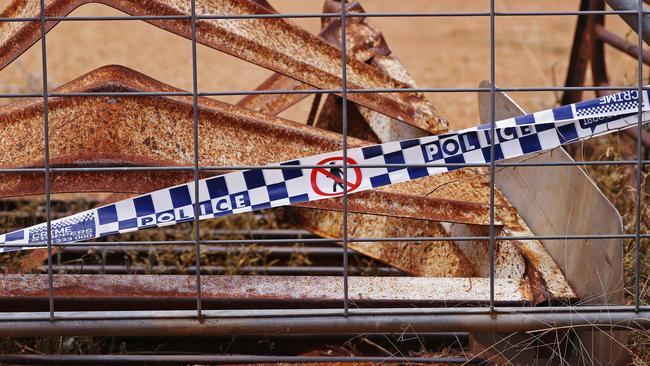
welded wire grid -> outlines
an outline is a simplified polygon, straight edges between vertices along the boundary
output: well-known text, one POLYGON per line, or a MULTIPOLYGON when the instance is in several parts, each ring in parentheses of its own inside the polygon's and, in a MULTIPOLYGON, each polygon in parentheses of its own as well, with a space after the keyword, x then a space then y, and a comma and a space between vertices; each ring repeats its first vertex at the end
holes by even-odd
MULTIPOLYGON (((640 265, 640 251, 641 239, 650 238, 650 234, 641 232, 641 193, 642 167, 650 161, 642 159, 642 108, 640 102, 636 160, 560 162, 550 163, 516 162, 494 162, 495 146, 490 146, 490 164, 458 163, 436 164, 349 164, 347 160, 348 132, 348 117, 347 113, 348 95, 352 93, 392 93, 409 92, 436 93, 458 93, 473 92, 490 93, 491 101, 490 129, 491 141, 495 141, 495 100, 497 92, 594 91, 637 90, 642 96, 643 86, 643 29, 642 24, 647 11, 643 11, 643 0, 638 1, 639 11, 592 10, 588 11, 538 11, 496 12, 494 0, 489 0, 489 12, 423 12, 349 13, 344 5, 339 13, 259 14, 226 16, 225 15, 197 15, 195 0, 191 0, 191 16, 168 15, 150 16, 85 16, 51 17, 45 16, 45 0, 40 0, 41 16, 34 18, 1 18, 1 22, 41 22, 42 93, 4 93, 0 98, 18 98, 39 97, 43 98, 43 132, 45 151, 44 168, 20 168, 0 169, 0 173, 10 174, 31 173, 43 173, 45 177, 45 213, 47 221, 47 260, 49 319, 63 321, 67 319, 57 317, 53 294, 53 246, 51 235, 51 174, 58 172, 153 171, 193 171, 195 184, 195 197, 198 197, 198 182, 201 172, 260 168, 267 169, 309 169, 318 167, 305 165, 285 166, 201 166, 199 159, 199 126, 198 97, 271 94, 339 94, 342 100, 342 133, 343 165, 337 166, 343 169, 343 180, 347 181, 348 167, 384 168, 431 167, 485 167, 489 168, 490 194, 489 236, 421 237, 392 237, 370 238, 348 237, 348 192, 343 190, 343 216, 341 238, 255 239, 200 240, 199 203, 195 203, 194 241, 147 241, 153 245, 194 244, 196 251, 196 321, 203 320, 201 292, 201 271, 200 250, 202 244, 301 243, 343 243, 343 260, 342 264, 344 291, 341 295, 343 306, 339 316, 350 316, 350 303, 348 291, 348 242, 440 241, 449 240, 458 241, 489 240, 490 280, 489 307, 473 309, 472 314, 491 314, 498 317, 499 309, 495 303, 495 243, 500 240, 515 239, 558 240, 635 239, 634 306, 590 307, 586 310, 601 309, 613 313, 631 313, 649 310, 641 302, 640 265), (325 18, 340 19, 342 36, 342 84, 340 89, 206 91, 199 91, 197 78, 196 20, 274 18, 325 18), (48 21, 126 21, 130 20, 183 20, 191 22, 192 61, 192 75, 193 87, 191 92, 49 92, 46 33, 48 21), (194 163, 192 167, 122 167, 54 168, 50 166, 49 131, 49 97, 80 97, 84 96, 189 96, 193 97, 194 141, 194 163), (349 17, 464 17, 471 18, 488 17, 490 24, 490 88, 419 88, 397 89, 350 89, 347 84, 346 25, 349 17), (637 14, 639 23, 637 48, 638 74, 637 86, 518 87, 497 87, 495 75, 495 21, 496 17, 539 16, 577 16, 586 14, 596 15, 637 14), (495 234, 495 169, 505 167, 568 166, 596 166, 601 165, 636 165, 636 226, 634 234, 501 236, 495 234)), ((273 359, 269 356, 259 360, 253 358, 227 359, 217 357, 219 362, 294 362, 296 358, 283 358, 273 359)), ((63 244, 67 247, 84 246, 125 246, 137 244, 136 241, 63 244)), ((566 306, 534 309, 535 313, 581 312, 581 308, 566 306)), ((420 358, 403 358, 403 362, 466 362, 467 360, 420 358)), ((326 358, 305 358, 304 362, 336 362, 350 359, 326 358)), ((360 362, 382 362, 385 358, 355 358, 360 362)), ((394 311, 388 309, 382 315, 403 315, 403 309, 394 311)), ((429 309, 426 314, 446 313, 445 309, 435 310, 429 309)), ((323 315, 332 315, 332 311, 322 311, 323 315)), ((208 361, 199 357, 194 362, 208 361)), ((310 316, 320 314, 311 310, 310 316)))

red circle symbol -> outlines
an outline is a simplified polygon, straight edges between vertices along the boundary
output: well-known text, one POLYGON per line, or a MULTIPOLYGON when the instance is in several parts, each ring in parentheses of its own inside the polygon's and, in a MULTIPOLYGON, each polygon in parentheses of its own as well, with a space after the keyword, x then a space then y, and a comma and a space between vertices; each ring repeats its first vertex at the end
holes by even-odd
MULTIPOLYGON (((338 168, 324 168, 316 168, 312 170, 311 177, 311 184, 315 193, 322 196, 338 196, 343 195, 343 187, 345 186, 347 193, 352 192, 360 186, 362 181, 362 173, 360 167, 353 167, 354 179, 353 181, 344 181, 343 178, 342 169, 338 168), (326 192, 331 190, 319 187, 318 182, 319 175, 324 175, 332 185, 332 192, 326 192), (341 188, 341 192, 337 192, 337 186, 341 188)), ((319 166, 329 164, 338 161, 343 161, 343 156, 338 156, 325 159, 315 164, 319 166)), ((348 164, 353 165, 359 164, 353 159, 349 157, 346 160, 348 164)))

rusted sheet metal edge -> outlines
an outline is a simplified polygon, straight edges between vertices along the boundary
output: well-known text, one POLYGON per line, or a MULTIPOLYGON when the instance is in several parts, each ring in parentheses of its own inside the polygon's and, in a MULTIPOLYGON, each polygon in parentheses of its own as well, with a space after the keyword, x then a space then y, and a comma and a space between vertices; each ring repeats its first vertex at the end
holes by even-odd
MULTIPOLYGON (((509 272, 517 272, 528 283, 532 296, 532 303, 537 304, 546 301, 574 299, 577 297, 558 265, 538 240, 501 240, 496 242, 495 263, 497 276, 503 276, 509 272), (512 261, 515 256, 520 260, 512 261)), ((461 246, 467 257, 474 256, 483 258, 482 270, 478 275, 487 275, 489 270, 488 263, 489 254, 487 241, 482 241, 478 246, 469 244, 461 246)), ((505 236, 533 236, 534 234, 519 216, 517 225, 504 226, 497 231, 496 235, 505 236)), ((487 228, 470 225, 466 225, 470 232, 464 233, 454 232, 454 235, 464 234, 469 235, 487 235, 487 228)))
MULTIPOLYGON (((348 196, 348 210, 352 212, 427 220, 482 225, 489 225, 489 205, 478 203, 439 198, 433 199, 421 196, 379 191, 365 191, 348 196)), ((500 226, 512 222, 517 219, 516 211, 513 207, 501 206, 495 206, 496 225, 500 226)), ((338 197, 321 202, 309 202, 297 205, 303 207, 326 209, 338 211, 343 211, 342 198, 338 197)))
MULTIPOLYGON (((309 96, 306 94, 249 94, 242 98, 236 105, 267 114, 276 116, 287 109, 309 96)), ((254 90, 305 90, 310 89, 308 85, 296 80, 292 79, 281 74, 275 73, 258 85, 254 90)))
MULTIPOLYGON (((343 292, 343 278, 338 276, 214 276, 206 275, 201 277, 202 298, 207 300, 211 299, 232 300, 272 300, 339 301, 343 292)), ((489 290, 489 279, 483 278, 370 277, 349 277, 350 300, 359 301, 435 301, 468 302, 485 301, 489 290)), ((114 298, 192 298, 196 297, 195 277, 180 275, 81 275, 66 274, 54 276, 54 298, 83 298, 87 299, 114 298)), ((40 298, 48 295, 47 275, 8 274, 0 276, 0 300, 40 298)), ((527 302, 530 298, 530 292, 526 283, 515 279, 497 279, 495 283, 496 299, 502 302, 527 302)))
MULTIPOLYGON (((523 258, 527 260, 527 276, 532 293, 536 303, 549 299, 575 299, 577 296, 563 273, 557 264, 539 240, 513 240, 511 241, 521 253, 523 258)), ((520 228, 506 227, 502 228, 502 234, 505 236, 530 236, 534 235, 522 219, 520 217, 520 228)))
MULTIPOLYGON (((193 161, 193 109, 189 99, 182 97, 95 97, 55 98, 50 99, 50 152, 52 166, 117 166, 121 165, 152 166, 190 166, 193 161)), ((260 165, 312 155, 338 149, 341 135, 251 111, 207 98, 200 98, 200 160, 202 165, 215 166, 260 165)), ((442 192, 423 197, 424 185, 435 186, 446 184, 450 178, 439 175, 406 185, 400 185, 351 196, 351 209, 358 212, 485 225, 488 221, 488 204, 479 197, 473 197, 475 188, 470 180, 459 183, 457 198, 449 199, 448 193, 442 192)), ((0 165, 4 167, 30 167, 42 165, 43 144, 32 138, 42 131, 42 104, 38 101, 23 101, 0 108, 0 165)), ((53 193, 76 192, 110 192, 141 193, 187 181, 187 172, 147 172, 138 177, 138 172, 66 173, 53 173, 53 193)), ((58 89, 63 91, 140 90, 176 90, 132 70, 115 65, 95 70, 58 89)), ((8 175, 0 183, 0 196, 16 196, 42 193, 43 185, 38 173, 8 175)), ((512 219, 513 211, 505 206, 497 209, 497 222, 504 223, 512 219)), ((309 207, 339 209, 340 201, 326 200, 309 207)), ((363 146, 367 142, 350 138, 350 147, 363 146)))
MULTIPOLYGON (((205 45, 258 65, 283 74, 318 88, 327 89, 339 89, 342 84, 341 51, 297 26, 287 19, 270 18, 266 19, 236 19, 196 20, 197 41, 205 45)), ((404 93, 350 94, 351 100, 434 133, 447 131, 447 124, 421 94, 409 92, 404 93)), ((101 3, 133 15, 143 16, 168 15, 190 15, 190 3, 171 0, 155 0, 144 2, 137 0, 51 0, 46 7, 46 16, 65 16, 78 7, 88 3, 101 3)), ((4 67, 25 51, 40 38, 39 24, 35 22, 0 22, 0 67, 4 67)), ((353 58, 347 58, 348 87, 366 89, 403 88, 409 87, 387 76, 378 70, 353 58)), ((266 8, 247 0, 226 0, 216 1, 197 0, 197 14, 224 15, 240 15, 270 13, 266 8)), ((14 0, 0 15, 0 17, 34 17, 40 14, 39 2, 26 0, 14 0)), ((165 19, 161 20, 147 20, 151 24, 187 38, 191 38, 190 21, 165 19)), ((52 21, 47 24, 48 30, 55 26, 58 22, 52 21)))
MULTIPOLYGON (((437 241, 355 242, 349 242, 348 247, 358 252, 415 276, 430 277, 480 277, 473 265, 464 255, 453 242, 446 240, 437 241)), ((355 237, 374 238, 405 237, 416 237, 421 236, 443 238, 449 236, 440 223, 428 221, 362 214, 348 213, 348 235, 351 239, 355 237)), ((325 237, 340 237, 343 215, 332 211, 295 208, 291 212, 292 216, 304 227, 317 235, 325 237)))
MULTIPOLYGON (((485 277, 489 276, 489 257, 487 241, 470 241, 454 242, 449 240, 432 242, 379 242, 347 243, 350 248, 416 276, 474 276, 485 277)), ((521 279, 527 283, 531 292, 531 303, 538 304, 547 301, 576 299, 576 295, 558 266, 538 240, 501 240, 496 242, 495 253, 495 277, 500 278, 512 278, 521 279)), ((352 237, 405 237, 432 236, 444 238, 450 236, 487 236, 486 227, 456 225, 456 227, 468 227, 466 231, 439 227, 439 223, 399 218, 376 217, 368 214, 360 215, 350 213, 348 217, 348 234, 352 237)), ((293 214, 305 228, 321 236, 333 238, 340 237, 341 215, 330 213, 297 209, 293 214)), ((496 235, 511 236, 529 236, 533 233, 521 222, 518 228, 505 227, 496 235)))

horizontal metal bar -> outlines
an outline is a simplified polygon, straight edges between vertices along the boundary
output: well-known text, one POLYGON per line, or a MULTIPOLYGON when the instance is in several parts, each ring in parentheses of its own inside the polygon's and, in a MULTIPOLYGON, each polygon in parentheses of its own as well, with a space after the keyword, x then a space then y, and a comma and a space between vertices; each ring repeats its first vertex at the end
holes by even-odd
MULTIPOLYGON (((76 264, 72 263, 67 265, 53 265, 54 273, 59 272, 81 274, 96 274, 100 273, 111 274, 132 274, 165 273, 196 274, 196 266, 189 266, 180 270, 176 266, 168 265, 154 265, 150 266, 142 265, 96 265, 76 264)), ((243 266, 236 269, 239 274, 247 274, 258 273, 270 275, 323 275, 327 276, 338 275, 342 275, 344 271, 343 267, 337 266, 297 266, 293 267, 281 266, 243 266)), ((201 273, 206 274, 225 274, 232 269, 225 266, 201 265, 201 273)), ((380 266, 372 267, 372 272, 385 276, 393 276, 402 274, 404 272, 392 267, 380 266)), ((359 275, 368 272, 354 266, 350 266, 348 270, 351 275, 359 275)), ((46 272, 48 267, 41 265, 40 270, 46 272)))
MULTIPOLYGON (((211 230, 202 230, 202 232, 213 236, 228 235, 242 235, 250 237, 259 236, 288 237, 293 236, 303 238, 316 238, 317 236, 307 230, 299 229, 213 229, 211 230)), ((264 215, 259 215, 259 217, 264 217, 264 215)))
POLYGON ((360 309, 350 308, 348 316, 344 316, 341 309, 287 310, 205 310, 202 321, 196 320, 194 311, 85 312, 81 313, 58 312, 54 321, 49 320, 49 314, 40 312, 22 313, 0 313, 0 334, 6 337, 53 336, 122 336, 126 334, 134 336, 234 335, 295 334, 324 334, 379 332, 383 333, 408 331, 437 332, 461 331, 474 332, 509 332, 554 331, 559 328, 618 329, 650 329, 650 309, 643 307, 636 313, 633 307, 626 307, 620 311, 612 311, 608 308, 550 307, 545 309, 513 307, 507 308, 496 307, 494 317, 487 307, 477 308, 454 308, 360 309))
MULTIPOLYGON (((568 87, 570 86, 546 87, 537 86, 533 87, 502 87, 496 88, 496 92, 549 92, 572 91, 612 91, 639 90, 635 87, 625 86, 613 86, 582 86, 568 87)), ((295 90, 259 90, 225 91, 221 92, 215 91, 199 92, 197 96, 231 96, 254 95, 302 94, 342 94, 342 89, 313 89, 295 90)), ((437 88, 388 88, 366 89, 348 89, 347 92, 352 94, 357 93, 403 93, 407 92, 426 93, 475 93, 480 92, 485 93, 490 92, 490 88, 452 88, 441 87, 437 88)), ((189 92, 150 92, 88 92, 48 93, 49 97, 87 97, 108 96, 121 97, 144 96, 181 96, 190 97, 194 95, 189 92)), ((7 93, 0 94, 0 98, 12 98, 43 97, 44 93, 7 93)))
MULTIPOLYGON (((590 10, 568 11, 498 11, 494 12, 494 16, 499 17, 541 16, 568 16, 591 15, 607 15, 638 14, 638 11, 630 10, 590 10)), ((389 12, 369 12, 365 13, 351 13, 346 16, 353 17, 481 17, 483 16, 488 17, 492 14, 489 12, 397 12, 393 13, 389 12)), ((644 11, 644 14, 650 14, 650 11, 644 11)))
POLYGON ((4 94, 0 94, 0 98, 25 98, 34 97, 34 98, 38 97, 42 98, 43 97, 43 93, 8 93, 4 94))
MULTIPOLYGON (((418 17, 422 18, 431 17, 491 17, 491 12, 368 12, 364 13, 348 13, 345 17, 374 18, 409 18, 418 17)), ((248 14, 214 15, 206 14, 196 15, 196 20, 264 19, 320 18, 341 18, 341 13, 286 13, 282 14, 274 13, 261 13, 259 14, 248 14)), ((591 15, 613 15, 638 14, 638 11, 630 10, 580 10, 576 11, 506 11, 494 12, 495 17, 547 16, 568 16, 591 15)), ((45 16, 46 21, 118 21, 141 20, 145 21, 154 20, 191 20, 192 16, 186 15, 162 15, 143 16, 45 16)), ((39 21, 40 17, 2 17, 0 22, 34 22, 39 21)), ((650 11, 644 11, 643 14, 650 14, 650 11)))
MULTIPOLYGON (((208 245, 213 244, 272 244, 282 244, 315 243, 335 243, 343 239, 337 238, 309 238, 303 239, 290 238, 286 239, 239 239, 203 240, 199 243, 208 245)), ((148 245, 156 246, 183 245, 194 244, 194 241, 143 241, 138 243, 145 243, 148 245)), ((123 244, 120 242, 91 242, 91 245, 97 247, 115 245, 121 246, 123 245, 131 245, 136 242, 129 241, 128 244, 123 244)), ((90 243, 70 243, 68 244, 52 243, 52 247, 67 247, 88 246, 90 243)), ((3 244, 2 247, 9 248, 23 247, 26 245, 8 244, 3 244)))
POLYGON ((485 364, 483 359, 477 358, 449 357, 410 357, 406 356, 376 357, 361 356, 355 357, 344 357, 340 356, 328 357, 300 356, 267 356, 245 355, 194 355, 190 354, 180 355, 134 355, 122 354, 100 355, 36 355, 14 354, 12 355, 0 355, 0 363, 25 365, 37 364, 72 365, 139 365, 143 364, 152 365, 199 364, 205 365, 232 364, 286 363, 295 364, 310 363, 368 363, 379 364, 428 363, 481 364, 485 364))
MULTIPOLYGON (((635 234, 591 234, 587 235, 543 235, 521 236, 495 236, 495 240, 500 241, 531 240, 587 240, 610 239, 625 239, 636 238, 635 234)), ((454 236, 444 237, 397 237, 359 238, 349 237, 347 242, 425 242, 448 241, 485 241, 491 238, 488 236, 454 236)), ((321 243, 342 242, 344 238, 330 238, 296 239, 249 239, 201 240, 200 244, 267 244, 290 243, 321 243)), ((52 243, 52 247, 101 246, 120 245, 119 242, 92 242, 91 244, 87 243, 78 243, 62 244, 52 243)), ((147 243, 147 245, 156 245, 160 246, 171 245, 182 245, 193 244, 193 241, 144 241, 139 243, 147 243)), ((27 246, 23 244, 2 244, 1 247, 6 248, 21 248, 27 246)), ((641 239, 650 238, 650 234, 640 234, 641 239)), ((131 246, 133 242, 128 242, 131 246)))
MULTIPOLYGON (((162 92, 150 91, 146 92, 142 91, 138 91, 134 92, 69 92, 61 93, 57 92, 48 94, 49 97, 75 97, 98 96, 113 96, 120 97, 143 96, 193 96, 193 94, 189 92, 162 92)), ((199 93, 199 96, 226 96, 270 94, 270 95, 283 94, 319 94, 340 93, 341 91, 337 89, 329 89, 285 90, 278 89, 274 90, 253 90, 235 91, 219 92, 199 93)))
MULTIPOLYGON (((340 238, 322 238, 304 239, 288 238, 286 239, 236 239, 230 240, 226 239, 218 240, 203 240, 199 242, 203 245, 230 245, 261 244, 298 244, 302 243, 306 244, 331 243, 335 243, 341 240, 340 238)), ((179 246, 194 245, 195 241, 190 240, 154 241, 135 241, 97 242, 93 241, 65 244, 57 244, 53 243, 53 247, 70 248, 74 248, 81 247, 86 248, 91 247, 96 248, 113 247, 127 247, 135 245, 158 246, 179 246)), ((4 244, 1 246, 7 248, 18 247, 18 245, 4 244)))
MULTIPOLYGON (((276 13, 261 13, 259 14, 236 14, 214 15, 206 14, 196 15, 196 20, 226 20, 249 19, 276 19, 309 18, 340 18, 340 13, 286 13, 282 14, 276 13)), ((46 17, 46 21, 106 21, 139 20, 190 20, 193 18, 189 15, 153 15, 151 16, 75 16, 71 17, 63 16, 46 17)), ((32 18, 22 18, 32 20, 39 19, 37 16, 32 18)))
MULTIPOLYGON (((638 160, 622 160, 618 161, 583 161, 561 162, 495 162, 495 168, 533 167, 548 166, 558 167, 591 166, 631 165, 635 166, 639 163, 638 160)), ((59 172, 115 172, 138 171, 192 171, 194 167, 172 166, 159 166, 155 167, 147 166, 127 166, 121 167, 110 166, 106 167, 85 167, 81 168, 73 167, 50 168, 50 172, 56 173, 59 172)), ((451 167, 490 167, 489 163, 429 163, 425 164, 350 164, 346 166, 349 168, 380 168, 451 167)), ((259 169, 268 170, 311 169, 316 169, 321 167, 317 165, 262 165, 260 166, 207 166, 199 167, 199 171, 229 171, 259 169)), ((0 168, 0 173, 8 174, 35 173, 45 172, 45 168, 0 168)), ((650 160, 641 160, 641 165, 646 165, 650 164, 650 160)), ((344 165, 330 165, 331 168, 344 168, 344 165)))
MULTIPOLYGON (((559 87, 541 87, 536 86, 532 87, 503 87, 495 88, 497 92, 547 92, 570 91, 601 91, 624 90, 639 90, 635 87, 625 86, 583 86, 569 87, 565 86, 559 87)), ((396 88, 383 88, 381 89, 349 89, 348 93, 391 93, 414 92, 419 93, 462 92, 481 92, 485 93, 490 92, 490 89, 482 88, 406 88, 402 89, 396 88)), ((211 93, 203 93, 206 95, 211 95, 211 93)))
MULTIPOLYGON (((170 310, 166 311, 152 310, 145 310, 141 311, 63 311, 58 313, 57 320, 63 322, 71 320, 127 320, 150 319, 195 319, 193 312, 184 310, 170 310)), ((491 314, 489 306, 465 306, 463 307, 415 307, 373 308, 358 308, 350 309, 350 315, 357 316, 385 316, 418 315, 426 316, 441 315, 487 315, 491 314)), ((259 318, 300 317, 339 316, 343 314, 341 309, 322 308, 318 309, 232 309, 206 310, 206 317, 217 319, 240 318, 254 317, 259 318)), ((593 305, 567 305, 563 306, 514 307, 510 306, 502 306, 498 308, 497 315, 574 314, 578 315, 596 312, 602 312, 605 308, 608 313, 635 313, 636 307, 632 305, 609 305, 605 306, 593 305)), ((45 312, 0 312, 0 322, 12 321, 37 321, 49 319, 49 314, 45 312)), ((638 309, 642 312, 650 312, 650 305, 644 305, 638 309)), ((371 331, 367 333, 396 333, 381 331, 371 331)))
MULTIPOLYGON (((263 253, 271 255, 290 255, 296 253, 318 256, 335 255, 341 255, 343 252, 343 248, 337 247, 308 247, 296 248, 288 246, 259 247, 251 248, 241 247, 204 245, 201 249, 201 254, 222 254, 252 251, 258 253, 263 253)), ((122 246, 118 245, 105 246, 101 246, 96 249, 99 253, 112 252, 132 252, 147 253, 151 251, 151 247, 146 245, 135 245, 131 244, 122 246)), ((80 245, 66 248, 65 254, 74 254, 85 253, 94 245, 80 245)), ((177 253, 186 252, 191 248, 174 247, 173 251, 177 253)), ((351 250, 350 255, 354 255, 357 253, 351 250)), ((194 244, 194 240, 187 243, 194 244)))

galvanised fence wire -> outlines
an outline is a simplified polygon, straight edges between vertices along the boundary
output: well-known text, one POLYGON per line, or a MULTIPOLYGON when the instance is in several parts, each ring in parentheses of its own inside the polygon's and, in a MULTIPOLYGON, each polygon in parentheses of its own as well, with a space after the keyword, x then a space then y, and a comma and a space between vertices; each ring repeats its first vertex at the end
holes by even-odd
MULTIPOLYGON (((202 227, 199 223, 199 203, 195 204, 194 240, 146 241, 155 245, 193 245, 195 249, 195 310, 100 311, 58 312, 55 297, 55 247, 117 247, 138 245, 138 241, 109 242, 95 241, 85 243, 58 245, 51 239, 52 175, 60 173, 75 173, 167 171, 190 172, 194 175, 195 198, 199 195, 199 178, 208 173, 254 169, 287 169, 287 166, 206 166, 201 164, 199 146, 200 97, 293 94, 316 95, 335 94, 341 97, 342 164, 343 180, 348 182, 348 168, 400 168, 435 167, 441 164, 349 164, 347 157, 349 130, 348 112, 349 96, 355 94, 407 93, 489 93, 491 102, 491 140, 495 140, 496 98, 500 92, 635 91, 642 95, 644 88, 643 23, 650 12, 643 10, 643 1, 638 1, 637 10, 527 11, 496 11, 495 0, 489 0, 489 12, 408 12, 356 13, 343 6, 340 13, 256 14, 197 14, 196 0, 189 0, 190 15, 76 16, 47 16, 45 0, 40 0, 40 15, 36 17, 1 18, 0 22, 38 23, 40 29, 42 68, 42 93, 4 93, 0 98, 43 98, 43 167, 1 168, 2 175, 37 173, 45 176, 45 216, 48 224, 47 251, 47 287, 48 315, 39 312, 1 315, 6 320, 45 335, 69 332, 115 334, 125 331, 140 334, 134 327, 149 328, 145 333, 174 334, 202 334, 202 329, 210 328, 205 334, 226 334, 230 331, 256 333, 275 332, 284 327, 294 333, 331 332, 356 332, 364 329, 368 332, 396 332, 405 320, 416 329, 475 331, 524 331, 542 321, 561 326, 599 324, 605 327, 649 327, 650 308, 642 303, 641 252, 642 239, 650 238, 641 228, 643 202, 642 197, 643 168, 650 162, 644 159, 642 107, 639 102, 636 153, 637 159, 565 162, 495 162, 495 145, 490 148, 490 164, 448 163, 443 166, 488 168, 489 174, 489 222, 487 235, 439 237, 354 237, 349 235, 349 203, 347 190, 343 190, 341 236, 336 238, 303 237, 287 238, 201 240, 202 227), (197 66, 197 20, 243 20, 276 18, 302 18, 337 19, 341 25, 341 86, 335 89, 299 89, 207 91, 199 89, 197 66), (47 33, 50 22, 134 21, 190 22, 192 88, 191 92, 167 91, 53 92, 48 84, 47 33), (498 87, 495 70, 498 61, 495 52, 495 20, 502 17, 586 16, 584 15, 636 16, 639 27, 636 53, 638 62, 637 85, 631 86, 498 87), (473 21, 478 18, 489 18, 489 71, 490 87, 464 88, 414 88, 357 89, 349 87, 347 73, 348 57, 346 35, 348 22, 355 17, 430 18, 451 17, 473 21), (193 166, 128 166, 52 167, 50 152, 50 124, 49 103, 52 98, 89 97, 191 97, 193 102, 193 166), (505 167, 522 169, 540 167, 634 166, 636 170, 635 233, 615 234, 500 236, 495 217, 495 171, 505 167), (342 243, 342 289, 339 308, 300 310, 234 310, 230 313, 203 308, 202 267, 200 256, 203 245, 252 244, 268 245, 302 243, 342 243), (500 240, 551 240, 586 241, 599 239, 634 239, 634 281, 632 305, 550 306, 527 308, 499 305, 495 298, 495 250, 500 240), (443 308, 360 308, 350 300, 350 269, 348 244, 370 242, 435 242, 448 241, 487 241, 489 245, 489 301, 481 306, 443 308)), ((467 358, 396 358, 260 357, 211 357, 183 357, 183 362, 241 363, 246 362, 415 362, 468 362, 467 358)), ((311 169, 319 166, 295 165, 294 169, 311 169)))

